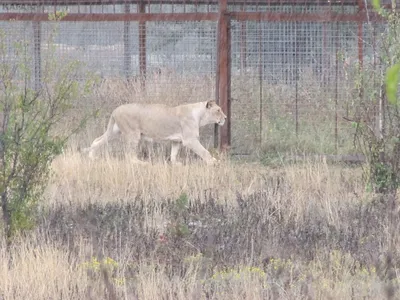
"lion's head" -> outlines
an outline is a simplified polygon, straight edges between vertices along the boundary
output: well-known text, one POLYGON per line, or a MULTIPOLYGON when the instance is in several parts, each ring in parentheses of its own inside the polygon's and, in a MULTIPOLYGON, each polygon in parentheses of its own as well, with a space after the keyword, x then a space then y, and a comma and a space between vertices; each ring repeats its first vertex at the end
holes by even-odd
POLYGON ((227 117, 222 110, 220 106, 218 106, 214 100, 211 100, 206 103, 206 112, 202 119, 202 123, 205 124, 212 124, 214 123, 223 126, 227 117))

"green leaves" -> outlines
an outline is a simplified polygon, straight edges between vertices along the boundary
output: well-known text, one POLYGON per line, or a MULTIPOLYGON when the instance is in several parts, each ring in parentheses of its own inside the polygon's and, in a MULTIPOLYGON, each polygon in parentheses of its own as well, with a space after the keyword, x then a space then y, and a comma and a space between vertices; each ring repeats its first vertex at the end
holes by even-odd
POLYGON ((380 4, 380 0, 372 0, 372 4, 373 8, 377 11, 379 11, 381 7, 380 4))
POLYGON ((386 91, 389 103, 393 105, 397 105, 397 94, 399 79, 400 68, 400 64, 395 64, 387 69, 386 74, 385 82, 386 84, 386 91))
POLYGON ((19 42, 12 45, 12 54, 14 58, 10 60, 5 53, 5 40, 0 29, 0 81, 2 85, 2 96, 0 100, 0 109, 6 121, 1 129, 0 166, 0 178, 1 206, 4 224, 5 233, 8 241, 18 231, 29 230, 34 227, 37 215, 37 209, 50 175, 50 164, 56 155, 60 154, 70 135, 76 132, 83 127, 85 119, 70 127, 61 134, 56 133, 59 123, 72 107, 73 103, 91 91, 90 87, 93 80, 79 80, 79 74, 84 78, 92 78, 83 69, 79 61, 60 61, 56 59, 54 48, 50 47, 48 55, 43 58, 43 90, 38 91, 32 87, 31 82, 32 67, 30 63, 32 59, 26 50, 29 45, 25 42, 19 42))
POLYGON ((400 17, 397 12, 392 9, 386 9, 379 0, 370 0, 375 14, 376 12, 384 22, 385 30, 376 36, 375 26, 370 27, 370 33, 377 45, 374 58, 379 64, 372 69, 366 63, 366 68, 362 72, 363 77, 360 86, 363 90, 359 108, 354 119, 362 121, 356 127, 354 142, 358 150, 364 154, 367 163, 363 165, 363 176, 368 191, 380 194, 396 194, 400 185, 400 113, 399 92, 398 88, 400 77, 400 17), (378 105, 378 118, 371 117, 371 112, 376 110, 378 105))

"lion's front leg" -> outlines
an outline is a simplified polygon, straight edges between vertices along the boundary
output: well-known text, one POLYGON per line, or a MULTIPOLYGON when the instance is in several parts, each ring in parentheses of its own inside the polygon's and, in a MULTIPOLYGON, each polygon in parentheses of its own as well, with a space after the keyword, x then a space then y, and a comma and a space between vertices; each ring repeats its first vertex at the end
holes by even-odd
POLYGON ((200 140, 195 139, 191 139, 183 142, 183 145, 187 147, 193 151, 198 155, 209 165, 210 165, 214 164, 217 160, 213 157, 212 156, 208 150, 203 147, 199 141, 200 140))

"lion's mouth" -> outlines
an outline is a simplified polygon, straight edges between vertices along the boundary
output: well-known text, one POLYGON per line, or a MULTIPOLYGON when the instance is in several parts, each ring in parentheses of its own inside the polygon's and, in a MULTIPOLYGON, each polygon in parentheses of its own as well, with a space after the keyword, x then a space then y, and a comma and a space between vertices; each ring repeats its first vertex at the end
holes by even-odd
POLYGON ((221 120, 223 121, 219 121, 217 124, 221 126, 223 126, 225 122, 225 120, 221 120))

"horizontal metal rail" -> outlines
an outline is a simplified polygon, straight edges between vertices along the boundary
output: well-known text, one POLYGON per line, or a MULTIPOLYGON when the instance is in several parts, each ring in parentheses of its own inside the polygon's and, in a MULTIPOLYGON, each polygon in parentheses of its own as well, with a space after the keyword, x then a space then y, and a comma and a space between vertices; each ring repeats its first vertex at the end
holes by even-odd
MULTIPOLYGON (((244 21, 257 21, 280 22, 284 21, 293 22, 365 22, 369 21, 374 22, 379 22, 384 21, 380 16, 372 12, 362 11, 354 14, 345 14, 332 12, 314 13, 294 13, 272 12, 230 12, 225 14, 233 20, 244 21)), ((107 13, 96 14, 94 13, 70 13, 63 17, 61 21, 92 21, 96 22, 103 21, 137 21, 141 22, 150 21, 218 21, 218 13, 209 12, 207 13, 119 13, 121 14, 107 13)), ((0 13, 0 21, 53 21, 49 17, 51 13, 19 13, 9 12, 7 13, 0 13)))
MULTIPOLYGON (((218 21, 218 13, 122 13, 118 14, 110 13, 103 13, 99 14, 91 13, 71 13, 63 17, 61 21, 92 21, 96 22, 103 21, 107 22, 110 21, 137 21, 141 22, 146 21, 218 21)), ((0 21, 14 20, 17 21, 52 21, 48 18, 50 13, 0 13, 0 21)))
MULTIPOLYGON (((218 5, 220 0, 2 0, 0 4, 7 5, 106 5, 129 4, 164 4, 168 5, 173 4, 202 5, 218 5)), ((306 5, 329 6, 358 6, 358 0, 333 0, 329 1, 325 0, 229 0, 227 5, 256 5, 260 6, 281 5, 306 5)), ((381 4, 389 4, 391 0, 383 0, 381 4)))

